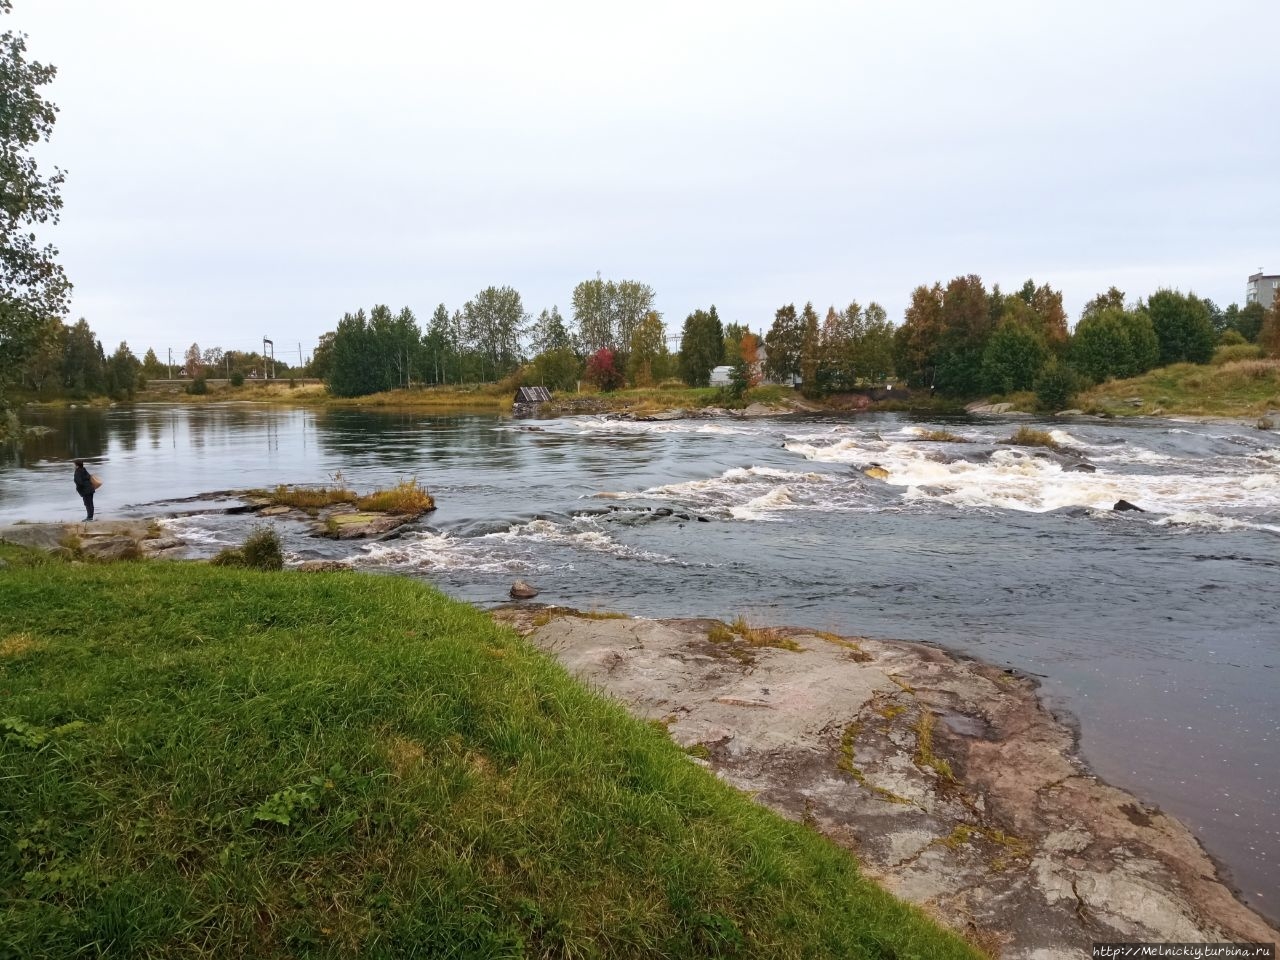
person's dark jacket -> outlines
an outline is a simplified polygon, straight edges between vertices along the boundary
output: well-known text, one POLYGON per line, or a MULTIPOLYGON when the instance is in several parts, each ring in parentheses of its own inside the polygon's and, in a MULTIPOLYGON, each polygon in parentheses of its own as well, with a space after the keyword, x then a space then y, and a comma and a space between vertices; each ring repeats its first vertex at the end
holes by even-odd
POLYGON ((77 493, 83 497, 92 494, 94 489, 92 485, 90 474, 85 467, 81 466, 76 468, 74 475, 74 482, 77 493))

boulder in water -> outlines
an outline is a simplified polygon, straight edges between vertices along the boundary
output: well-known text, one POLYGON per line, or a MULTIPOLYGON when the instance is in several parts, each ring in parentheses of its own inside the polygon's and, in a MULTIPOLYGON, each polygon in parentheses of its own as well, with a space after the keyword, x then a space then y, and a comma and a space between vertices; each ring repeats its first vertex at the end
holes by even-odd
POLYGON ((1067 464, 1062 467, 1064 472, 1096 473, 1096 465, 1082 461, 1067 464))
POLYGON ((523 580, 517 579, 512 585, 509 591, 511 598, 519 600, 527 599, 531 599, 537 596, 539 592, 537 588, 523 580))
POLYGON ((1139 507, 1124 499, 1120 499, 1115 504, 1112 509, 1118 512, 1134 511, 1137 512, 1146 512, 1143 508, 1139 507))
POLYGON ((889 471, 877 464, 874 464, 862 469, 862 472, 867 476, 873 479, 884 481, 889 478, 889 471))

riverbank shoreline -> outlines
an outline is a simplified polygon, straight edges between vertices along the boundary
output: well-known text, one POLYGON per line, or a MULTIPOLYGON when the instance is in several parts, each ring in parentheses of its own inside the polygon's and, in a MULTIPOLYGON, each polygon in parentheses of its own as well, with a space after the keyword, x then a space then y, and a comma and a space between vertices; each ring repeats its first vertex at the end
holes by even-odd
POLYGON ((1165 941, 1274 940, 1278 932, 1249 907, 1189 830, 1173 817, 1096 777, 1079 754, 1077 730, 1044 706, 1034 680, 935 645, 828 634, 803 628, 753 628, 707 620, 651 620, 511 605, 494 612, 589 685, 619 699, 638 717, 660 725, 704 766, 781 815, 807 824, 856 855, 865 869, 892 891, 1003 958, 1072 957, 1095 941, 1165 941))
MULTIPOLYGON (((925 644, 839 636, 795 628, 752 628, 706 620, 652 621, 620 616, 582 615, 558 608, 502 607, 493 612, 588 683, 621 700, 642 719, 659 722, 700 763, 783 815, 807 824, 854 853, 880 882, 976 941, 999 947, 1002 957, 1038 957, 1063 942, 1087 947, 1089 938, 1171 940, 1259 939, 1276 933, 1250 909, 1189 831, 1172 817, 1095 777, 1079 754, 1077 731, 1045 706, 1032 680, 961 653, 925 644)), ((150 519, 102 524, 20 525, 0 533, 7 540, 17 528, 29 546, 58 550, 136 538, 137 554, 180 558, 184 548, 150 519)))

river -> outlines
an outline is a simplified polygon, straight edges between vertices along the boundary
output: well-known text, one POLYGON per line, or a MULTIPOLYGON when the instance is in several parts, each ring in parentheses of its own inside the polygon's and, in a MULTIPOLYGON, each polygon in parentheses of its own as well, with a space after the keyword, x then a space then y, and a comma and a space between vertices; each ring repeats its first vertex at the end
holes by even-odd
MULTIPOLYGON (((24 412, 24 422, 53 431, 0 452, 0 522, 79 518, 68 459, 82 456, 105 481, 96 502, 101 517, 199 509, 201 503, 170 503, 220 490, 341 480, 362 490, 414 476, 434 493, 439 508, 423 526, 394 541, 356 545, 310 540, 296 523, 277 523, 293 558, 354 555, 361 568, 418 577, 482 606, 502 601, 516 576, 537 584, 546 602, 646 616, 707 616, 932 642, 1037 676, 1046 702, 1078 723, 1083 755, 1099 775, 1176 815, 1191 827, 1256 910, 1280 920, 1280 437, 1247 426, 1154 420, 1029 422, 990 418, 925 421, 899 414, 638 422, 585 417, 540 420, 210 404, 24 412), (998 442, 1024 423, 1044 429, 1096 467, 1096 473, 1069 472, 1058 459, 998 442), (928 440, 925 431, 939 428, 965 442, 928 440), (1114 512, 1121 497, 1147 512, 1114 512), (888 472, 883 480, 862 473, 872 463, 888 472)), ((207 514, 170 521, 205 554, 244 538, 247 518, 207 514)))

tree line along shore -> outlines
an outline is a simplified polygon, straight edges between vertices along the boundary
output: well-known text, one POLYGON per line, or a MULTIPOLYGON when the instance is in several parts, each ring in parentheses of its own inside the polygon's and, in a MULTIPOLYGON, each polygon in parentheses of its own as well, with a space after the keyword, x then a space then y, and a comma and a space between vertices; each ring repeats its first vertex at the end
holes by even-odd
POLYGON ((177 377, 185 395, 254 398, 361 400, 369 403, 500 408, 519 385, 545 385, 558 395, 592 393, 603 408, 651 405, 663 396, 676 406, 743 405, 755 398, 783 398, 791 388, 809 402, 841 407, 841 397, 869 387, 894 385, 917 406, 955 407, 980 396, 1013 403, 1015 409, 1055 411, 1072 407, 1124 413, 1136 391, 1145 411, 1253 416, 1279 405, 1276 358, 1280 353, 1280 303, 1264 311, 1257 303, 1220 309, 1212 301, 1166 289, 1132 302, 1114 287, 1089 301, 1071 330, 1058 290, 1029 281, 1009 295, 971 275, 915 289, 901 324, 895 328, 876 302, 829 308, 822 318, 811 303, 779 307, 769 327, 753 333, 745 324, 722 322, 714 305, 686 316, 676 350, 670 349, 651 286, 634 281, 585 280, 573 290, 570 322, 553 306, 532 319, 512 287, 488 288, 452 313, 441 303, 423 328, 407 306, 396 314, 384 305, 345 314, 305 363, 292 366, 257 353, 190 346, 177 364, 165 363, 150 349, 140 361, 124 342, 108 356, 85 319, 69 326, 51 318, 11 380, 12 401, 84 402, 149 398, 148 385, 161 380, 168 396, 177 377), (705 393, 716 367, 729 369, 718 390, 705 393))

